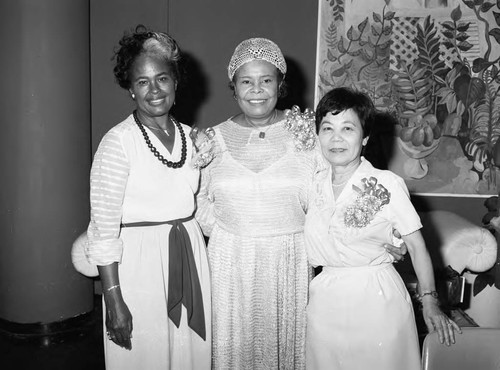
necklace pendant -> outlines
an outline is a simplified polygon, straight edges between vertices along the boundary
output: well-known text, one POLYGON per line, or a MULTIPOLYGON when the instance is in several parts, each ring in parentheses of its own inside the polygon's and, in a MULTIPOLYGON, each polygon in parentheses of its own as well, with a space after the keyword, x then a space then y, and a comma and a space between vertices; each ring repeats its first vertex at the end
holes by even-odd
POLYGON ((265 137, 265 132, 260 132, 259 134, 259 138, 262 139, 266 138, 265 137))

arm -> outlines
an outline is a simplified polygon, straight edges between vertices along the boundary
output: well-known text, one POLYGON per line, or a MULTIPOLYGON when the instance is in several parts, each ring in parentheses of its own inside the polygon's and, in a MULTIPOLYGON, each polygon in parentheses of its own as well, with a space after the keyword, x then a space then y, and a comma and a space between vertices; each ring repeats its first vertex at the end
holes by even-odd
POLYGON ((196 197, 197 204, 197 208, 195 213, 195 217, 201 228, 204 234, 209 237, 212 231, 215 224, 214 207, 213 199, 210 194, 211 176, 210 171, 212 164, 209 165, 209 166, 201 170, 200 183, 200 187, 196 197))
POLYGON ((420 292, 422 298, 423 312, 423 317, 429 331, 437 330, 440 342, 449 345, 455 342, 455 331, 461 333, 459 326, 445 315, 440 309, 438 304, 438 300, 430 294, 423 293, 435 291, 435 283, 432 263, 428 252, 426 248, 424 240, 420 231, 416 231, 408 235, 402 237, 408 248, 412 261, 413 266, 417 276, 420 292))
POLYGON ((109 338, 124 348, 131 349, 132 317, 128 308, 123 299, 119 283, 118 264, 121 260, 123 246, 119 237, 122 214, 122 205, 128 176, 129 166, 118 135, 110 132, 103 139, 96 153, 92 167, 90 179, 91 183, 90 197, 91 205, 91 219, 88 230, 89 245, 87 251, 87 257, 91 263, 98 265, 106 309, 106 325, 109 338))

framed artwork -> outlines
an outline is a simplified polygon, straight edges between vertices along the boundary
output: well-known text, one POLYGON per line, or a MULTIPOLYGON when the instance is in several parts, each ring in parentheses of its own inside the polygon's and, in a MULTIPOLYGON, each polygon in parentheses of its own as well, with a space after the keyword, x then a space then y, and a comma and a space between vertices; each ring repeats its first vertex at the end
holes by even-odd
POLYGON ((367 153, 367 158, 379 167, 390 169, 404 178, 410 191, 415 194, 489 197, 497 194, 500 189, 500 66, 500 2, 481 0, 319 0, 315 104, 332 87, 348 86, 366 93, 371 97, 380 113, 375 121, 375 131, 370 140, 375 142, 367 153))

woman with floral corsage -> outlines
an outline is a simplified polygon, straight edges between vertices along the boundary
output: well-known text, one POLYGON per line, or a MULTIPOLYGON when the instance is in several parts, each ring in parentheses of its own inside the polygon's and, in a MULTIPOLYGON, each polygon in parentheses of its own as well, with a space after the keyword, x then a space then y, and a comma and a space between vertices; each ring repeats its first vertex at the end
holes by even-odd
POLYGON ((381 245, 392 240, 392 230, 397 228, 407 246, 418 279, 424 319, 430 332, 436 329, 441 342, 449 345, 455 341, 455 333, 461 329, 441 311, 438 304, 431 261, 419 229, 423 226, 410 200, 408 191, 403 180, 392 172, 375 169, 361 154, 363 146, 367 143, 374 109, 370 97, 346 88, 335 88, 326 94, 317 105, 316 124, 321 151, 326 165, 315 174, 305 226, 306 249, 310 263, 315 266, 323 266, 322 272, 311 281, 307 313, 307 336, 306 347, 307 369, 329 369, 356 370, 363 369, 398 370, 421 370, 419 344, 411 299, 401 278, 392 265, 393 259, 381 245))
POLYGON ((103 295, 105 364, 107 370, 146 369, 211 369, 211 300, 209 270, 204 239, 199 226, 193 217, 199 180, 199 168, 210 161, 210 135, 192 135, 190 127, 177 121, 170 113, 176 97, 176 90, 180 76, 180 50, 175 40, 165 33, 149 31, 140 25, 133 33, 124 35, 116 52, 115 77, 120 86, 128 91, 136 109, 126 119, 109 130, 103 138, 95 155, 90 176, 91 184, 91 218, 88 230, 87 260, 97 267, 101 279, 103 295), (197 136, 193 143, 190 136, 197 136))
POLYGON ((283 111, 276 108, 277 101, 284 89, 287 66, 279 47, 272 41, 262 38, 244 40, 235 50, 228 67, 230 85, 241 112, 215 127, 216 157, 203 171, 196 216, 209 240, 208 250, 212 281, 213 319, 213 369, 299 369, 305 367, 305 312, 310 271, 305 251, 303 231, 308 191, 314 174, 316 137, 313 123, 305 119, 298 109, 283 111))

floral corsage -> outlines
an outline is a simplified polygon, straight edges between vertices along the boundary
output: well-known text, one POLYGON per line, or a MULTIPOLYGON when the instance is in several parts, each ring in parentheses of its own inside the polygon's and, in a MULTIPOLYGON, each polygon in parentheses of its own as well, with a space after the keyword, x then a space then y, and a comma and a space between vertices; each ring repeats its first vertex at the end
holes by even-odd
POLYGON ((369 179, 363 177, 361 189, 353 184, 353 188, 358 194, 358 195, 353 205, 348 206, 344 215, 344 224, 348 227, 361 228, 367 226, 374 218, 384 205, 390 203, 390 192, 382 185, 377 183, 378 180, 374 177, 370 177, 369 179))
POLYGON ((306 108, 302 114, 298 106, 294 105, 291 110, 286 111, 286 116, 285 127, 293 134, 294 138, 295 146, 298 151, 307 151, 313 149, 316 143, 315 122, 315 112, 307 108, 306 108))
POLYGON ((200 169, 208 165, 212 161, 215 156, 215 142, 214 138, 215 136, 215 132, 213 128, 209 128, 202 130, 195 126, 190 132, 190 136, 192 140, 194 145, 194 149, 192 159, 192 166, 196 169, 200 169))

